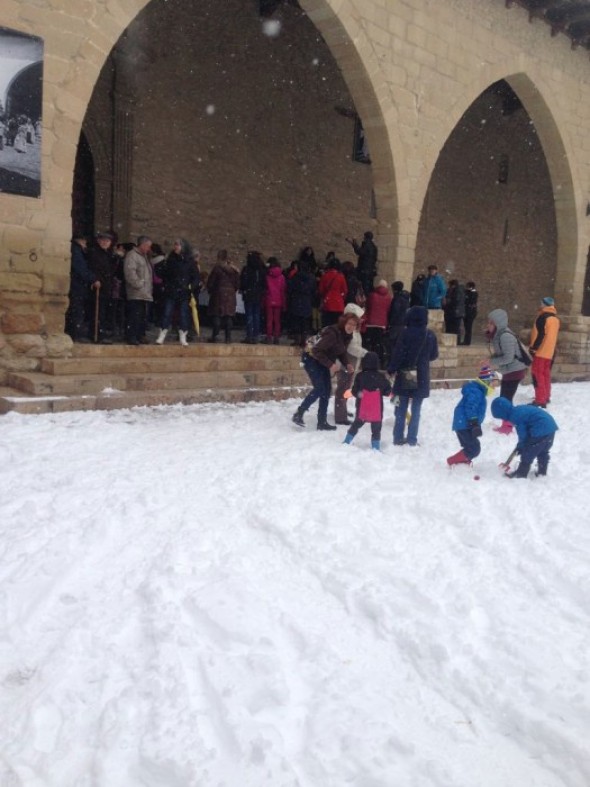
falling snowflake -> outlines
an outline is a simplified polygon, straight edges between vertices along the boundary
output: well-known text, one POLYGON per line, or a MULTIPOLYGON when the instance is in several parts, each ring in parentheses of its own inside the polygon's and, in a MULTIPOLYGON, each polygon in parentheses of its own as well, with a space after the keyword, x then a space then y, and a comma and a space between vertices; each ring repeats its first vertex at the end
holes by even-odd
POLYGON ((210 105, 207 105, 206 110, 205 110, 208 115, 213 115, 215 112, 216 107, 212 104, 208 104, 210 105))
POLYGON ((281 28, 281 22, 278 20, 265 20, 262 25, 262 30, 265 35, 271 38, 277 37, 279 35, 281 28))

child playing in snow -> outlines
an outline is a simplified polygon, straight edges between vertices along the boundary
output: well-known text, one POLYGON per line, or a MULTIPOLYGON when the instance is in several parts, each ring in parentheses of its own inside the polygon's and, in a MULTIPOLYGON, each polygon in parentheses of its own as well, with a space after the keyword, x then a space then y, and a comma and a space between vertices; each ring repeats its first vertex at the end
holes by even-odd
POLYGON ((481 449, 479 438, 482 434, 481 425, 485 417, 486 409, 486 396, 493 391, 492 384, 496 379, 496 374, 487 364, 481 367, 477 380, 466 381, 461 390, 461 399, 455 409, 454 414, 452 428, 456 433, 462 449, 455 454, 447 458, 447 464, 451 466, 459 464, 471 464, 472 460, 480 454, 481 449))
POLYGON ((376 352, 367 352, 363 358, 361 364, 362 371, 357 375, 352 388, 352 393, 356 398, 356 413, 355 418, 344 440, 345 444, 350 444, 361 427, 368 421, 371 425, 371 447, 375 450, 380 450, 380 440, 383 416, 383 396, 391 395, 391 385, 385 377, 379 370, 380 361, 376 352))
POLYGON ((499 397, 492 402, 491 410, 494 417, 503 419, 511 423, 515 426, 518 437, 516 449, 520 457, 520 463, 516 471, 505 475, 510 478, 527 478, 533 459, 537 460, 537 476, 546 476, 551 449, 558 426, 552 416, 544 410, 532 405, 525 405, 513 406, 509 400, 503 397, 499 397))

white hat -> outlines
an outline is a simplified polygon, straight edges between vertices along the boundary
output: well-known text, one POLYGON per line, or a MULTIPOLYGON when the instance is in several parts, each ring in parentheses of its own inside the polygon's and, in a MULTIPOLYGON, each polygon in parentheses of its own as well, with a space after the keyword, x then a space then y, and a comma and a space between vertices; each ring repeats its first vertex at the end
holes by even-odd
POLYGON ((354 303, 350 303, 345 306, 344 310, 344 314, 351 314, 355 316, 359 319, 363 317, 364 313, 364 309, 358 305, 354 303))

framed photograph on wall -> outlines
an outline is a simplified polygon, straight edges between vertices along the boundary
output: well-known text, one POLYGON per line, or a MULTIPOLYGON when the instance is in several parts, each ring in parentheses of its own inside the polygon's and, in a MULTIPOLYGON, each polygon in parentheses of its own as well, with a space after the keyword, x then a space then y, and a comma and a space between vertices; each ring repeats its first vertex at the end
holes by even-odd
POLYGON ((30 197, 41 197, 41 153, 43 74, 43 39, 6 28, 0 27, 0 193, 4 193, 30 197))
POLYGON ((366 136, 360 118, 357 116, 355 120, 353 147, 353 160, 362 163, 370 164, 371 160, 366 136))

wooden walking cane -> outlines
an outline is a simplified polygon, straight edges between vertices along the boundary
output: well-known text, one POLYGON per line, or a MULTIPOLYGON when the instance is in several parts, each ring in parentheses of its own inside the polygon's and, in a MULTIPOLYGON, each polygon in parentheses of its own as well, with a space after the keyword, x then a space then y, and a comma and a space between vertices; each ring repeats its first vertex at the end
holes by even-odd
POLYGON ((95 289, 96 294, 95 297, 95 308, 94 331, 94 342, 96 343, 98 342, 99 320, 99 296, 100 290, 98 286, 95 289))

